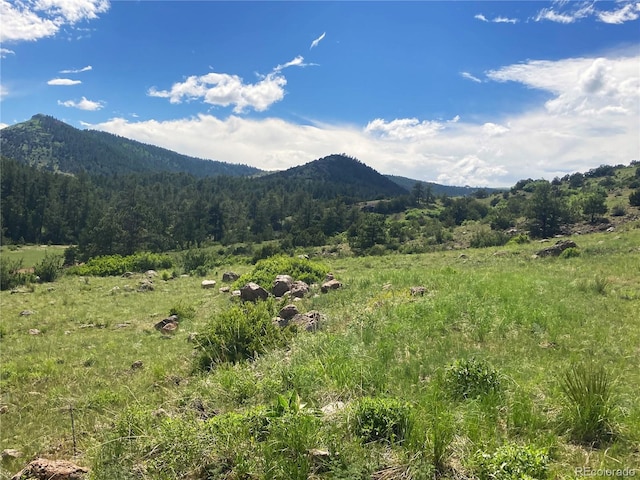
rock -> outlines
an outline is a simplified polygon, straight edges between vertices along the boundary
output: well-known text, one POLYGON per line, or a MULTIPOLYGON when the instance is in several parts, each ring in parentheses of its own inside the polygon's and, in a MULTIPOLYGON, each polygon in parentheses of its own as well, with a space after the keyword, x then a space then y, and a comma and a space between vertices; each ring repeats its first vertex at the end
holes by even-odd
POLYGON ((292 304, 288 304, 280 310, 278 316, 282 318, 283 319, 288 320, 292 319, 295 315, 299 314, 299 311, 296 305, 292 304))
POLYGON ((224 272, 222 276, 222 281, 225 282, 232 282, 236 281, 239 277, 237 273, 229 271, 230 272, 224 272))
POLYGON ((16 449, 6 449, 1 452, 1 455, 2 459, 9 458, 18 458, 22 456, 22 452, 16 449))
POLYGON ((253 282, 250 282, 240 289, 240 296, 243 301, 248 301, 255 302, 260 299, 265 300, 268 298, 269 294, 264 288, 253 282))
POLYGON ((461 259, 465 259, 469 257, 465 254, 463 253, 459 255, 458 258, 461 259))
POLYGON ((40 335, 41 333, 42 332, 38 329, 29 329, 28 333, 31 335, 40 335))
POLYGON ((331 273, 327 273, 325 277, 325 282, 328 282, 335 279, 334 275, 331 273))
POLYGON ((157 277, 158 275, 157 271, 153 270, 149 270, 145 272, 145 275, 150 278, 157 277))
POLYGON ((136 360, 138 361, 133 362, 131 366, 131 370, 137 370, 142 369, 144 365, 142 361, 140 360, 136 360))
POLYGON ((153 283, 149 280, 143 280, 138 287, 137 291, 140 292, 146 292, 153 291, 155 287, 154 287, 153 283))
MULTIPOLYGON (((162 332, 165 328, 168 325, 172 324, 176 324, 176 329, 179 322, 178 316, 176 315, 172 315, 156 323, 154 326, 155 329, 162 332)), ((169 327, 170 330, 173 327, 169 327)), ((175 328, 172 329, 175 330, 175 328)))
POLYGON ((220 287, 219 290, 220 293, 229 293, 230 291, 230 287, 226 286, 224 287, 220 287))
POLYGON ((305 259, 307 260, 309 259, 309 255, 305 254, 299 254, 301 255, 297 255, 297 258, 301 259, 305 259))
POLYGON ((210 289, 216 286, 216 281, 214 280, 203 280, 201 283, 201 287, 204 289, 210 289))
POLYGON ((323 293, 327 293, 329 290, 333 290, 338 289, 342 287, 342 283, 334 279, 322 283, 321 290, 323 293))
POLYGON ((9 412, 9 407, 6 405, 1 405, 0 408, 0 414, 5 414, 9 412))
POLYGON ((114 328, 116 328, 116 329, 129 327, 131 324, 126 322, 124 323, 122 323, 116 324, 114 328))
POLYGON ((606 230, 606 232, 613 232, 615 231, 615 227, 611 226, 610 228, 609 226, 606 230))
POLYGON ((328 404, 321 408, 321 410, 324 415, 331 416, 338 412, 339 411, 344 409, 345 408, 345 404, 341 401, 337 401, 328 404))
POLYGON ((577 247, 576 243, 571 240, 560 240, 553 245, 549 247, 542 249, 535 254, 539 257, 554 256, 559 256, 562 252, 568 248, 575 248, 577 247))
POLYGON ((165 335, 172 335, 177 331, 179 324, 176 322, 172 322, 165 324, 160 330, 161 333, 165 335))
POLYGON ((122 274, 122 278, 130 278, 134 276, 134 273, 132 272, 124 272, 126 273, 122 274))
POLYGON ((231 293, 232 296, 235 297, 240 297, 241 295, 241 291, 239 290, 233 290, 231 293))
POLYGON ((158 409, 152 412, 152 416, 157 417, 155 418, 164 417, 170 417, 170 416, 166 410, 162 408, 158 408, 158 409))
POLYGON ((277 275, 273 283, 272 288, 272 292, 274 296, 279 297, 283 296, 287 292, 289 291, 293 283, 293 278, 288 275, 277 275))
POLYGON ((302 281, 294 281, 289 291, 292 297, 301 298, 309 292, 309 286, 306 282, 302 281))
POLYGON ((427 290, 426 287, 422 286, 415 286, 410 288, 410 294, 413 296, 417 296, 419 295, 423 297, 427 290))
POLYGON ((315 311, 310 311, 304 314, 297 314, 287 323, 292 324, 309 332, 313 332, 319 330, 323 321, 323 317, 319 312, 315 311))
POLYGON ((84 480, 89 471, 86 467, 82 467, 65 460, 50 460, 42 458, 37 458, 31 462, 22 470, 13 476, 10 480, 24 480, 28 479, 41 480, 84 480))
POLYGON ((187 342, 191 343, 195 343, 197 339, 198 333, 196 332, 192 332, 190 333, 189 333, 187 338, 187 342))
POLYGON ((505 256, 509 254, 509 252, 507 251, 497 251, 493 253, 493 256, 497 256, 497 257, 501 256, 505 256))
POLYGON ((20 312, 20 316, 29 316, 34 314, 35 312, 31 310, 24 310, 20 312))

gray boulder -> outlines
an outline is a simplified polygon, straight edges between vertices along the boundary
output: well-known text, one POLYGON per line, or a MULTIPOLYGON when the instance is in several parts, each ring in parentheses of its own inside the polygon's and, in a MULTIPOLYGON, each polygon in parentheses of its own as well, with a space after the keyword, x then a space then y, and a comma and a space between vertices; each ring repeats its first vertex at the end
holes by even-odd
POLYGON ((240 290, 240 296, 243 301, 248 301, 255 302, 258 300, 265 300, 268 298, 269 294, 264 288, 257 284, 253 282, 249 282, 244 286, 240 290))
POLYGON ((293 283, 293 278, 288 275, 277 275, 273 283, 272 290, 273 295, 277 297, 282 297, 285 293, 289 291, 293 283))

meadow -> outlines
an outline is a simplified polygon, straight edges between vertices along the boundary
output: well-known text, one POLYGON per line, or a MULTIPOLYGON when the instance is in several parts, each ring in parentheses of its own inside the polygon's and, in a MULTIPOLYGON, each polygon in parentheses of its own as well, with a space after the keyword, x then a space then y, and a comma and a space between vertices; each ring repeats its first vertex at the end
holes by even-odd
MULTIPOLYGON (((286 345, 241 362, 216 364, 210 371, 198 368, 199 351, 191 333, 200 333, 237 302, 227 293, 200 287, 203 277, 154 278, 154 291, 136 292, 142 273, 130 278, 65 276, 22 293, 1 292, 0 387, 0 450, 17 449, 22 457, 3 457, 0 478, 9 478, 35 456, 70 459, 91 469, 91 479, 305 479, 310 478, 449 479, 575 479, 593 471, 591 478, 608 478, 606 470, 640 474, 640 227, 636 221, 614 231, 572 237, 579 249, 561 257, 532 258, 543 245, 535 242, 492 248, 456 250, 421 254, 360 257, 311 257, 325 265, 344 286, 324 294, 316 288, 296 305, 300 311, 318 310, 327 320, 320 332, 298 332, 286 345), (173 336, 163 335, 152 327, 173 310, 190 311, 173 336), (411 295, 414 286, 424 286, 423 295, 411 295)), ((220 266, 206 275, 222 286, 223 271, 249 272, 252 265, 241 263, 220 266)), ((4 254, 30 256, 23 266, 41 257, 26 247, 4 254)))

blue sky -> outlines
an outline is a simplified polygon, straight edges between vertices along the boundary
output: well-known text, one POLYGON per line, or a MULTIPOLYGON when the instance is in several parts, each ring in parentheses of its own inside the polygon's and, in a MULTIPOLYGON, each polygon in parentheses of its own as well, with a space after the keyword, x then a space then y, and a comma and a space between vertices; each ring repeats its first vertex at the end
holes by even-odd
POLYGON ((212 2, 72 0, 0 0, 1 78, 0 123, 4 126, 24 121, 37 113, 49 114, 79 128, 100 129, 198 157, 253 165, 266 170, 284 169, 333 153, 348 153, 382 172, 448 184, 507 186, 522 178, 552 178, 565 173, 640 159, 640 1, 471 2, 212 2))

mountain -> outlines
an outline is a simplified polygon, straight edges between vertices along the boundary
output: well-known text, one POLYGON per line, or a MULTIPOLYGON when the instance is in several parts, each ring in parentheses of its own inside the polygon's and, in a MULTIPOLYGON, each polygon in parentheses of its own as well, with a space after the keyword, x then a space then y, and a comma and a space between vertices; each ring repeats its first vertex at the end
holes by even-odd
MULTIPOLYGON (((464 186, 465 187, 457 186, 449 186, 431 182, 419 181, 425 186, 431 187, 432 194, 437 195, 446 195, 452 197, 470 195, 479 190, 484 190, 489 193, 502 190, 501 189, 464 186)), ((416 180, 405 177, 392 175, 384 175, 389 179, 395 183, 410 191, 419 180, 416 180)))
POLYGON ((403 195, 407 195, 409 191, 360 161, 344 154, 334 154, 310 162, 306 164, 270 174, 256 179, 266 184, 292 181, 299 185, 303 185, 306 191, 311 194, 314 198, 327 199, 339 196, 354 199, 373 199, 403 195))
POLYGON ((104 132, 77 129, 50 116, 39 114, 25 122, 13 125, 0 130, 1 143, 0 148, 2 155, 32 166, 49 171, 75 174, 84 171, 89 174, 118 174, 156 172, 184 172, 199 177, 223 175, 236 176, 247 176, 259 173, 259 169, 253 167, 191 157, 155 146, 149 145, 104 132))

